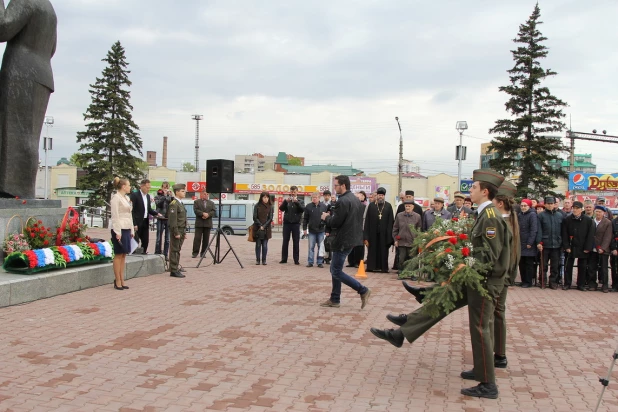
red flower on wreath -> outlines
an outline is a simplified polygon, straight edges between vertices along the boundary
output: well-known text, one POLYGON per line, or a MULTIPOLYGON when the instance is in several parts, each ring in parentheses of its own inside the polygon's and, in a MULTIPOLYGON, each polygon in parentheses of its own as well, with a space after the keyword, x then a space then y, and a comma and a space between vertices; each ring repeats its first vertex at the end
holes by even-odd
POLYGON ((451 248, 447 248, 443 251, 446 253, 451 253, 452 251, 452 249, 451 248))
POLYGON ((459 234, 459 238, 460 240, 464 240, 468 239, 468 235, 464 233, 460 233, 462 234, 459 234))
POLYGON ((50 245, 49 244, 49 240, 45 239, 47 240, 44 240, 43 244, 46 246, 50 245))
POLYGON ((458 221, 460 220, 456 217, 453 217, 452 220, 453 221, 457 222, 458 221))
POLYGON ((32 233, 31 231, 30 236, 31 238, 35 238, 36 237, 35 233, 32 233))
POLYGON ((446 233, 446 235, 450 236, 454 236, 456 235, 454 231, 452 230, 448 230, 446 233))
POLYGON ((452 244, 455 245, 457 242, 457 238, 453 236, 454 237, 450 237, 448 241, 452 244))
POLYGON ((463 247, 461 250, 462 254, 464 257, 468 257, 470 254, 470 249, 467 247, 463 247))
POLYGON ((88 243, 88 245, 93 251, 95 256, 99 256, 100 254, 100 252, 97 246, 93 243, 88 243))
POLYGON ((28 258, 28 264, 30 269, 36 268, 38 259, 36 255, 32 250, 29 250, 22 253, 28 258))
POLYGON ((64 247, 59 247, 58 250, 63 257, 66 262, 69 262, 70 260, 68 253, 64 247))

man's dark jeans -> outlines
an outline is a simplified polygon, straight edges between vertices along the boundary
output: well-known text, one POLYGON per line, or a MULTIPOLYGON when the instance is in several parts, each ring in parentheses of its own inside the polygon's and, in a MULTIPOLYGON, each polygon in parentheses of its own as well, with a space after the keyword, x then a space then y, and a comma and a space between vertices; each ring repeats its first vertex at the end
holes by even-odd
POLYGON ((545 286, 558 285, 559 277, 559 272, 561 249, 559 248, 544 248, 542 252, 543 256, 543 275, 545 282, 545 286), (549 261, 551 261, 549 284, 547 282, 547 273, 549 261))
POLYGON ((283 223, 283 240, 281 258, 282 262, 287 262, 288 258, 288 251, 289 247, 290 235, 291 233, 293 244, 293 259, 295 263, 299 263, 299 253, 300 231, 300 223, 283 223))
POLYGON ((156 225, 156 229, 157 229, 156 233, 155 254, 161 254, 161 250, 162 236, 164 236, 164 248, 163 255, 168 256, 170 241, 169 225, 167 220, 157 220, 156 225))
POLYGON ((331 252, 331 261, 330 268, 332 279, 332 288, 330 300, 333 303, 340 303, 341 287, 342 283, 352 288, 360 294, 366 293, 368 289, 355 279, 343 272, 343 268, 346 258, 350 253, 352 249, 348 249, 343 251, 337 251, 331 252))

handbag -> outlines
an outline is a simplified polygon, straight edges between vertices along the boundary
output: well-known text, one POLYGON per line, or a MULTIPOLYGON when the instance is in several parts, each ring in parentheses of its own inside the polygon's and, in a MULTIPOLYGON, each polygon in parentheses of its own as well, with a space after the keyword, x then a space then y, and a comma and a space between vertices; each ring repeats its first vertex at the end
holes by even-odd
POLYGON ((248 227, 248 239, 246 239, 250 242, 255 242, 254 237, 254 225, 252 225, 248 227))

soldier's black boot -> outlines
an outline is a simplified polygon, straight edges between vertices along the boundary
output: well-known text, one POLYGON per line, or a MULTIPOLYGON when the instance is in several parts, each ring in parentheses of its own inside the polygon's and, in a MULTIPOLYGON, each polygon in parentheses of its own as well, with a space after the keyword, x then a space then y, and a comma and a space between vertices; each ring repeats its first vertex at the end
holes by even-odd
POLYGON ((399 348, 403 345, 404 337, 403 333, 398 329, 391 329, 383 330, 372 328, 370 330, 372 334, 379 338, 387 341, 393 345, 399 348))
POLYGON ((416 287, 409 285, 406 281, 402 281, 402 283, 405 289, 414 296, 417 302, 422 304, 425 297, 423 293, 427 290, 423 287, 416 287))
POLYGON ((474 387, 470 388, 462 389, 460 393, 466 396, 485 398, 493 399, 497 399, 499 393, 496 384, 492 383, 481 383, 474 387))
POLYGON ((467 380, 475 380, 475 376, 473 368, 472 370, 464 371, 463 370, 460 374, 460 377, 467 380))
POLYGON ((404 325, 407 321, 407 315, 405 314, 395 315, 387 314, 386 316, 387 320, 399 326, 400 326, 404 325))
POLYGON ((494 355, 494 367, 497 368, 506 368, 508 363, 507 361, 507 357, 506 356, 494 355))

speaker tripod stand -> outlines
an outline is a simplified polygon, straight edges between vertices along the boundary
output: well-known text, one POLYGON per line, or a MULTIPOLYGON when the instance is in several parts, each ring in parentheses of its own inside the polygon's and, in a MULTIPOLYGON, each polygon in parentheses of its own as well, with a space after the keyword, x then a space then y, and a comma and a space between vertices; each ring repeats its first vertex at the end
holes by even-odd
POLYGON ((245 269, 240 260, 229 241, 226 234, 222 231, 221 226, 221 216, 222 212, 221 205, 221 196, 219 193, 218 225, 218 227, 214 229, 215 233, 210 240, 207 247, 204 252, 200 255, 200 259, 196 267, 199 268, 202 262, 205 257, 207 252, 212 256, 213 260, 213 264, 221 264, 230 252, 232 252, 237 261, 241 268, 245 269), (221 258, 221 237, 222 235, 229 248, 221 258), (215 242, 214 252, 210 249, 213 242, 215 242))

